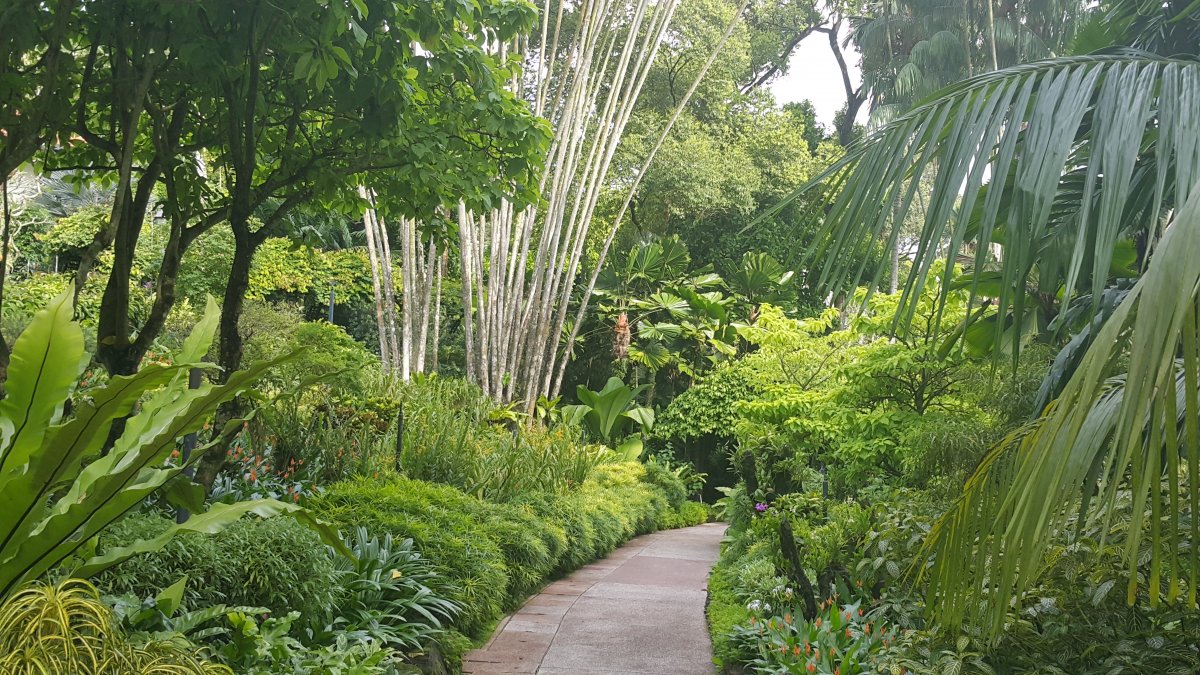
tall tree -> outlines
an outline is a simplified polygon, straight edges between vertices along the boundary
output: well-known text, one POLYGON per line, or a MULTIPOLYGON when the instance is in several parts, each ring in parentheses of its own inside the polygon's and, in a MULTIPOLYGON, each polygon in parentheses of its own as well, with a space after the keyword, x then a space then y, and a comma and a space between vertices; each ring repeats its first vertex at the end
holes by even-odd
MULTIPOLYGON (((214 172, 223 182, 235 247, 220 320, 220 363, 227 373, 236 369, 242 358, 242 338, 238 326, 254 254, 268 237, 281 231, 291 210, 313 201, 354 209, 365 208, 357 186, 376 192, 383 213, 431 215, 447 194, 459 195, 473 205, 487 203, 501 195, 518 198, 545 137, 528 110, 500 86, 510 64, 488 50, 487 44, 511 39, 534 19, 532 7, 522 3, 413 5, 386 0, 341 4, 314 0, 286 10, 271 2, 206 2, 201 9, 211 85, 223 94, 216 127, 224 134, 214 149, 214 172), (410 36, 411 40, 396 40, 397 31, 410 36)), ((202 464, 196 479, 210 485, 221 465, 216 461, 202 464)))

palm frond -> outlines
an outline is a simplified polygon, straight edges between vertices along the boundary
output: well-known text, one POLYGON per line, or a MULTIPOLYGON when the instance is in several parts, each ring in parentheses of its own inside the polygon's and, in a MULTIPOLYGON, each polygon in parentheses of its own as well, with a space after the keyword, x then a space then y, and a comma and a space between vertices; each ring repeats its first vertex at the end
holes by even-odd
POLYGON ((1186 501, 1192 515, 1190 541, 1200 541, 1195 513, 1200 512, 1200 407, 1200 327, 1197 322, 1200 287, 1200 185, 1193 184, 1191 196, 1165 231, 1145 274, 1124 297, 1098 331, 1060 397, 1036 421, 1014 433, 988 455, 953 506, 935 525, 925 545, 933 563, 917 573, 929 579, 928 605, 938 619, 952 625, 964 621, 978 621, 991 637, 1001 634, 1011 599, 1025 590, 1040 573, 1053 538, 1077 508, 1084 518, 1111 519, 1118 488, 1131 490, 1133 506, 1124 546, 1131 603, 1139 586, 1139 565, 1148 539, 1150 573, 1146 579, 1151 605, 1160 603, 1164 578, 1168 602, 1180 600, 1182 580, 1187 576, 1187 604, 1195 608, 1200 580, 1200 563, 1193 545, 1185 556, 1181 542, 1186 538, 1178 529, 1186 501), (1127 373, 1113 376, 1127 357, 1127 373))
MULTIPOLYGON (((1052 295, 1065 288, 1064 301, 1085 292, 1100 297, 1115 248, 1135 228, 1152 244, 1160 233, 1158 216, 1187 198, 1200 169, 1200 62, 1127 50, 1117 53, 1045 60, 984 74, 947 88, 849 149, 845 156, 815 181, 788 198, 783 204, 820 183, 832 200, 819 242, 804 262, 818 261, 822 287, 839 294, 865 282, 877 287, 888 266, 867 267, 870 249, 882 241, 893 247, 920 183, 911 178, 927 172, 935 178, 913 262, 914 271, 905 285, 898 323, 908 322, 934 260, 952 262, 966 250, 979 269, 991 260, 992 244, 1000 245, 1002 256, 995 264, 1005 282, 994 303, 1000 313, 1011 312, 1021 319, 1027 311, 1023 283, 1040 264, 1043 289, 1052 295), (1069 187, 1079 207, 1063 214, 1061 192, 1069 187), (1048 261, 1046 243, 1052 239, 1059 241, 1060 260, 1048 261), (1143 223, 1129 220, 1132 215, 1151 214, 1143 223)), ((945 275, 942 291, 944 299, 954 275, 945 275)))

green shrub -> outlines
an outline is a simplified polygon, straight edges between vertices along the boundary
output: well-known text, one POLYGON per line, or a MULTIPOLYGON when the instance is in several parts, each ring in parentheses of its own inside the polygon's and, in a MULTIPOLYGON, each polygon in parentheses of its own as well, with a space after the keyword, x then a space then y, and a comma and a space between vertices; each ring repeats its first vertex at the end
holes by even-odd
POLYGON ((312 500, 310 506, 324 517, 347 528, 361 526, 376 535, 387 533, 398 539, 412 538, 419 551, 429 558, 457 588, 450 598, 464 608, 454 625, 468 635, 477 636, 503 610, 510 575, 501 546, 488 532, 478 517, 485 509, 483 503, 449 486, 441 486, 398 476, 384 478, 360 478, 337 483, 312 500))
POLYGON ((733 629, 749 620, 750 614, 735 592, 733 579, 727 566, 719 563, 711 573, 708 582, 708 598, 707 613, 709 629, 712 640, 715 664, 723 668, 729 668, 748 661, 749 654, 745 653, 744 645, 732 639, 733 629))
POLYGON ((565 493, 530 493, 517 502, 499 505, 468 495, 454 488, 390 474, 379 478, 360 478, 337 483, 311 500, 310 506, 325 518, 347 527, 364 527, 373 533, 413 539, 415 546, 457 587, 449 596, 464 609, 453 626, 469 636, 479 636, 505 609, 511 609, 551 577, 570 571, 606 554, 634 536, 655 530, 665 525, 690 524, 708 519, 703 505, 687 506, 678 511, 671 508, 661 489, 646 482, 646 470, 638 463, 602 464, 575 490, 565 493))
MULTIPOLYGON (((312 531, 288 518, 242 520, 213 535, 184 534, 175 538, 160 551, 136 556, 97 576, 94 580, 98 588, 109 594, 132 594, 143 598, 152 596, 187 575, 189 579, 185 594, 188 606, 194 608, 219 604, 264 607, 281 616, 294 609, 306 615, 315 614, 338 601, 338 589, 328 582, 333 572, 333 563, 326 548, 312 531)), ((171 525, 172 521, 158 516, 133 514, 114 524, 101 538, 101 545, 111 546, 154 536, 171 525)))
POLYGON ((400 463, 405 474, 414 478, 449 484, 475 496, 495 502, 510 502, 536 492, 565 493, 580 485, 602 458, 603 448, 580 443, 578 429, 564 425, 545 426, 536 424, 513 429, 495 422, 511 416, 512 410, 498 407, 474 384, 459 379, 429 377, 419 378, 404 386, 400 394, 404 418, 404 433, 400 463))
POLYGON ((663 529, 670 529, 693 526, 709 522, 709 508, 703 503, 692 501, 684 501, 678 509, 665 513, 662 525, 663 529))
POLYGON ((672 509, 679 509, 688 496, 688 489, 684 482, 667 464, 652 460, 645 463, 645 482, 658 487, 663 493, 672 509))

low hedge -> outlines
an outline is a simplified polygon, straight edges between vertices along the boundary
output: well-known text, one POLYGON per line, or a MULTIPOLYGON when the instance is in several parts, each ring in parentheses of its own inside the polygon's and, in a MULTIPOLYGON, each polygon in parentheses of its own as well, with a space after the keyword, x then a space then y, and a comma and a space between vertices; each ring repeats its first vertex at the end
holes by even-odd
POLYGON ((478 638, 507 610, 514 608, 549 578, 565 573, 608 553, 632 537, 666 527, 704 522, 708 515, 702 504, 672 509, 661 486, 647 482, 645 468, 639 463, 600 465, 580 487, 566 494, 532 494, 510 505, 487 502, 453 488, 395 475, 351 480, 332 485, 308 504, 322 517, 343 527, 363 526, 376 533, 413 539, 418 548, 460 587, 454 598, 465 607, 454 627, 470 636, 478 638))
MULTIPOLYGON (((280 617, 295 609, 307 616, 337 603, 339 590, 327 582, 333 573, 333 564, 326 548, 313 531, 291 519, 282 517, 265 520, 250 518, 237 521, 215 534, 185 533, 174 538, 159 551, 138 555, 98 575, 93 581, 102 592, 114 595, 131 594, 141 598, 152 597, 186 575, 189 579, 185 589, 186 606, 195 609, 219 604, 264 607, 280 617)), ((156 536, 174 524, 174 520, 157 515, 134 513, 109 527, 99 538, 102 549, 156 536)))

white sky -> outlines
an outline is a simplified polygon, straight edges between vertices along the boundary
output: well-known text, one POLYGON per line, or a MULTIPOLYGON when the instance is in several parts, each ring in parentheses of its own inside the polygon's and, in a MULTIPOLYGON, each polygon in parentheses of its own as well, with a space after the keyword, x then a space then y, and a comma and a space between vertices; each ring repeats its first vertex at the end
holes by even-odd
MULTIPOLYGON (((827 36, 821 33, 814 33, 803 40, 792 56, 788 74, 776 80, 769 85, 779 105, 810 99, 815 108, 818 121, 830 127, 836 112, 845 105, 845 96, 839 68, 828 43, 827 36)), ((850 72, 852 82, 856 88, 861 81, 861 74, 858 67, 859 56, 852 45, 843 50, 850 72)), ((866 117, 866 105, 860 111, 860 121, 866 117)))

